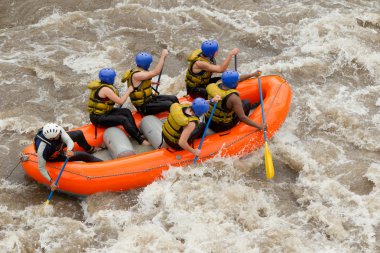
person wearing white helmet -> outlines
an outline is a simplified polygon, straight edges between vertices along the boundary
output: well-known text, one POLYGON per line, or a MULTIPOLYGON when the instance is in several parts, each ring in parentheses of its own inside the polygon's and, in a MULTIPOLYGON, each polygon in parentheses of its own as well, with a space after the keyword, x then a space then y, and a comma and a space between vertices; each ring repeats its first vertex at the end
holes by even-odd
POLYGON ((49 181, 51 186, 52 190, 56 189, 55 185, 46 168, 46 161, 51 162, 64 161, 67 157, 71 161, 100 162, 103 161, 102 160, 90 154, 96 150, 96 148, 88 144, 81 130, 67 132, 60 126, 54 123, 49 123, 39 130, 34 139, 34 144, 38 157, 38 167, 41 175, 49 181), (77 142, 80 147, 81 147, 88 152, 76 151, 72 151, 74 147, 74 142, 77 142), (66 151, 62 150, 67 147, 66 151))

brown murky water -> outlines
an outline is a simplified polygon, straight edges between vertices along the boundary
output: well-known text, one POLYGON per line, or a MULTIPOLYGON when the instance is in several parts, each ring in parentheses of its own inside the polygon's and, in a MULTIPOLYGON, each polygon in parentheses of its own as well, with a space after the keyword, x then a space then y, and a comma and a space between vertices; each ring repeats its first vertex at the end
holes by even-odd
POLYGON ((380 252, 379 200, 380 174, 380 3, 376 1, 264 1, 153 1, 72 1, 2 0, 0 4, 0 133, 0 252, 380 252), (187 54, 199 46, 203 39, 217 39, 220 45, 219 63, 233 47, 239 47, 238 66, 241 74, 261 69, 264 74, 278 74, 284 76, 293 87, 293 103, 287 121, 269 144, 277 171, 274 181, 265 181, 262 149, 243 159, 214 159, 198 167, 172 168, 158 181, 142 189, 120 193, 104 193, 82 198, 56 193, 49 211, 40 208, 50 192, 24 175, 20 167, 9 178, 5 179, 17 163, 20 150, 31 142, 36 129, 48 122, 54 121, 69 129, 90 122, 86 112, 87 82, 95 78, 100 67, 114 67, 119 75, 132 64, 135 53, 141 50, 152 52, 156 63, 162 48, 168 48, 169 52, 160 86, 161 92, 180 96, 184 91, 184 78, 187 54))

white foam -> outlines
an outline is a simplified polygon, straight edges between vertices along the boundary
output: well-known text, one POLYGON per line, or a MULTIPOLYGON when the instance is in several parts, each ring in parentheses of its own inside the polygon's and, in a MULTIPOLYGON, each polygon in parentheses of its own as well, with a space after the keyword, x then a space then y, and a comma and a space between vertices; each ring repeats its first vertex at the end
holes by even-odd
POLYGON ((41 127, 41 122, 33 116, 28 116, 30 117, 24 117, 20 119, 19 117, 5 118, 7 119, 0 120, 0 130, 3 131, 7 130, 8 131, 13 131, 19 133, 25 133, 36 132, 34 131, 40 127, 41 127))
MULTIPOLYGON (((237 44, 253 53, 239 52, 239 72, 248 73, 260 68, 265 74, 280 72, 287 77, 293 88, 293 102, 289 116, 280 130, 269 143, 278 174, 272 182, 256 177, 256 170, 263 167, 262 148, 242 161, 218 157, 201 165, 173 168, 164 173, 163 178, 144 188, 132 203, 128 201, 129 192, 96 197, 81 202, 85 222, 67 217, 61 210, 76 202, 65 199, 55 201, 54 212, 47 215, 38 214, 36 206, 27 202, 39 200, 37 196, 16 199, 23 202, 20 209, 0 206, 3 229, 0 240, 0 251, 41 251, 132 252, 335 252, 373 252, 377 251, 376 230, 380 221, 379 166, 375 158, 380 147, 379 132, 380 120, 379 77, 378 31, 372 27, 363 27, 357 24, 357 17, 377 25, 380 15, 374 12, 379 3, 363 2, 359 5, 347 2, 331 3, 261 3, 239 10, 233 6, 246 3, 202 2, 198 5, 188 2, 180 1, 168 7, 163 3, 120 1, 115 8, 85 12, 60 13, 57 9, 49 17, 42 19, 35 25, 2 30, 0 35, 17 42, 10 50, 2 50, 6 43, 2 43, 0 63, 24 66, 37 73, 37 78, 53 80, 56 90, 50 93, 43 86, 36 89, 28 102, 39 104, 59 104, 58 98, 49 96, 60 89, 73 86, 66 84, 67 69, 61 70, 62 63, 70 69, 70 74, 78 83, 75 88, 86 89, 80 85, 96 77, 100 67, 114 67, 121 73, 125 58, 132 59, 139 42, 129 34, 145 32, 161 45, 166 45, 178 57, 198 46, 200 41, 211 38, 219 39, 222 54, 237 44), (143 10, 154 21, 136 29, 120 23, 117 19, 122 14, 135 15, 143 10), (50 41, 48 36, 59 27, 66 27, 71 24, 76 29, 86 28, 97 35, 96 41, 82 40, 68 31, 57 31, 57 41, 50 41), (289 168, 299 173, 294 183, 280 174, 289 168), (368 188, 362 195, 355 193, 359 183, 368 188), (207 28, 201 33, 191 32, 198 27, 207 28), (308 15, 293 19, 301 11, 308 15), (27 34, 40 33, 30 40, 27 34), (270 21, 266 19, 267 12, 272 12, 270 21), (360 180, 364 175, 371 181, 360 180), (225 28, 218 32, 214 27, 225 28)), ((16 109, 1 115, 0 130, 8 139, 8 132, 21 143, 45 123, 40 111, 36 115, 16 109)), ((76 107, 67 111, 54 107, 56 122, 70 128, 80 125, 87 114, 83 111, 87 96, 62 101, 76 107)), ((21 185, 2 180, 0 197, 6 200, 25 195, 27 191, 42 192, 35 184, 21 185)), ((163 94, 184 94, 183 69, 175 69, 180 73, 175 78, 164 73, 159 90, 163 94)), ((9 79, 5 72, 0 72, 0 85, 28 84, 29 72, 22 78, 16 74, 9 79)), ((6 155, 12 151, 7 138, 0 148, 0 153, 6 155)))
POLYGON ((10 151, 9 147, 8 147, 4 145, 0 145, 0 154, 4 155, 8 155, 10 151))
POLYGON ((378 98, 376 102, 376 106, 379 106, 380 108, 380 98, 378 98))
POLYGON ((19 239, 19 235, 15 232, 7 232, 0 242, 0 251, 3 252, 22 252, 22 243, 19 239))
POLYGON ((84 53, 72 54, 69 56, 63 59, 63 64, 67 66, 72 69, 74 73, 80 74, 85 73, 90 74, 99 71, 99 69, 107 67, 111 67, 113 66, 112 62, 108 57, 108 53, 105 51, 97 51, 89 53, 84 53))
POLYGON ((378 163, 371 163, 368 170, 366 174, 366 177, 372 181, 376 186, 378 192, 380 189, 380 164, 378 163))

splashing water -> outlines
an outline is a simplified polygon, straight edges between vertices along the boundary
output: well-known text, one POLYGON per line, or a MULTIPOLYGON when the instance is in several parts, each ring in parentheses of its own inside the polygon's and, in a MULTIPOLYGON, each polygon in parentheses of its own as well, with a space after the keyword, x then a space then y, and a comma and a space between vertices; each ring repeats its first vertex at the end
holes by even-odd
POLYGON ((96 78, 101 67, 114 67, 118 73, 117 86, 122 92, 126 90, 119 82, 121 74, 133 64, 135 53, 142 50, 152 52, 156 64, 162 48, 168 48, 169 52, 160 86, 160 93, 183 95, 187 55, 206 39, 217 39, 220 46, 217 62, 222 63, 229 51, 236 46, 240 49, 238 67, 241 73, 255 72, 258 68, 265 74, 283 75, 293 87, 293 103, 287 120, 269 144, 277 174, 272 181, 266 181, 262 149, 241 160, 216 158, 201 165, 169 169, 161 179, 144 188, 121 193, 102 193, 80 198, 57 193, 49 206, 42 206, 50 191, 26 177, 21 169, 15 171, 11 178, 0 181, 0 252, 369 252, 380 252, 379 180, 380 176, 380 84, 379 80, 380 66, 380 3, 376 1, 264 1, 163 1, 50 1, 27 0, 20 3, 0 3, 0 90, 2 94, 0 118, 0 178, 5 178, 18 161, 18 155, 24 146, 30 143, 36 130, 47 122, 55 121, 69 129, 89 122, 86 111, 87 83, 96 78))

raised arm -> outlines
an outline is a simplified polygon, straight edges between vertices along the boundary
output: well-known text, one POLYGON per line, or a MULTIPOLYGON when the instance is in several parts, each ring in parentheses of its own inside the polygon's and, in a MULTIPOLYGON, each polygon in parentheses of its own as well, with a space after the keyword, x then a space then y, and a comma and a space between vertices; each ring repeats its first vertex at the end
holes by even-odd
POLYGON ((239 52, 239 49, 238 48, 234 48, 234 49, 230 51, 223 63, 220 65, 214 65, 207 62, 202 61, 198 61, 194 64, 193 69, 194 72, 199 72, 202 70, 218 73, 222 73, 223 72, 227 69, 230 62, 234 56, 235 55, 239 52))
POLYGON ((135 87, 140 84, 141 81, 146 80, 152 79, 154 77, 158 75, 163 67, 165 59, 168 54, 168 50, 163 48, 160 59, 158 63, 153 70, 149 71, 142 71, 137 73, 132 76, 132 80, 135 87))
POLYGON ((258 77, 261 75, 261 71, 259 70, 258 70, 253 73, 248 74, 244 74, 240 75, 239 80, 239 81, 243 81, 250 78, 255 77, 257 78, 258 77))

